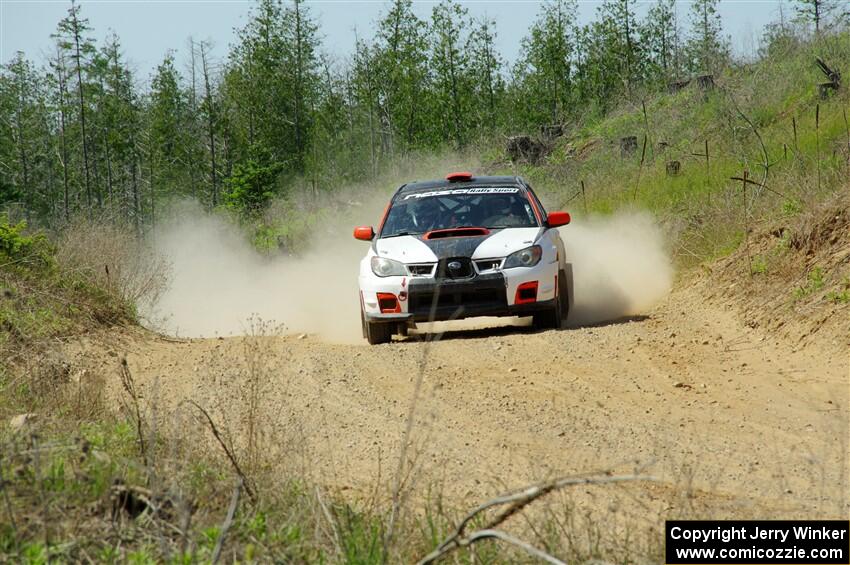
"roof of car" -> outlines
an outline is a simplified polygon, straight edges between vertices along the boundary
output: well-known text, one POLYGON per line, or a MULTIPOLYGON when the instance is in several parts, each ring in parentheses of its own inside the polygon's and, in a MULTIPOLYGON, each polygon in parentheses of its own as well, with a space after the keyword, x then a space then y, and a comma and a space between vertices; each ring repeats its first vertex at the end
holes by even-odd
POLYGON ((517 177, 511 176, 476 176, 467 181, 451 181, 444 179, 439 179, 423 181, 413 181, 402 186, 397 193, 405 193, 446 188, 465 188, 477 186, 509 186, 524 187, 523 183, 517 177))

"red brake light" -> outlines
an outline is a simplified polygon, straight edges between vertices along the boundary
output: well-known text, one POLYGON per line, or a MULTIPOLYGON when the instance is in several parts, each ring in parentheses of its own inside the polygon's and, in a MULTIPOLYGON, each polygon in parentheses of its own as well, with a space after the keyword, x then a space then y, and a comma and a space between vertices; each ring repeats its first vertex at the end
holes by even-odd
POLYGON ((457 182, 470 181, 473 177, 472 172, 453 172, 448 174, 445 178, 450 182, 457 182))

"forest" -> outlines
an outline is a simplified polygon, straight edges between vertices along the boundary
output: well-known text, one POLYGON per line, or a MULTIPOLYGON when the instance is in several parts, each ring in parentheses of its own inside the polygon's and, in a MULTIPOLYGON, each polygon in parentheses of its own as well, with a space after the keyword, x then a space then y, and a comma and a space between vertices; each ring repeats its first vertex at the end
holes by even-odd
MULTIPOLYGON (((488 147, 505 136, 552 126, 578 128, 594 122, 625 101, 638 102, 693 77, 715 74, 735 63, 718 11, 719 0, 697 0, 686 7, 671 0, 657 0, 642 19, 635 16, 635 0, 604 0, 591 23, 579 25, 575 0, 552 0, 541 5, 533 25, 522 39, 519 60, 509 65, 496 49, 497 21, 471 18, 462 2, 445 0, 435 5, 427 22, 415 16, 411 0, 389 2, 371 38, 357 37, 353 55, 342 60, 324 49, 319 21, 303 1, 259 0, 224 60, 213 59, 209 41, 189 38, 185 50, 169 52, 149 77, 133 74, 119 37, 113 34, 99 45, 91 37, 94 31, 80 6, 71 2, 66 17, 57 23, 50 59, 36 62, 19 52, 3 65, 0 86, 0 207, 41 227, 62 227, 76 217, 107 216, 144 232, 175 197, 193 197, 209 208, 226 207, 249 216, 259 214, 272 198, 284 198, 297 188, 319 193, 337 185, 372 178, 397 156, 444 148, 488 147)), ((802 0, 763 32, 762 56, 778 45, 796 42, 805 34, 824 34, 841 28, 846 20, 840 1, 802 0)))

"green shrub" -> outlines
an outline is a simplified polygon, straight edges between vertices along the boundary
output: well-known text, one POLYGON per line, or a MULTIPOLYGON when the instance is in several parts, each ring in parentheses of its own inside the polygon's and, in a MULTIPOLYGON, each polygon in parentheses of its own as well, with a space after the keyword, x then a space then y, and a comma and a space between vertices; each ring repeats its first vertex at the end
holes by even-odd
POLYGON ((845 277, 842 282, 838 290, 834 290, 827 293, 826 298, 832 302, 845 304, 850 303, 850 277, 845 277))
POLYGON ((275 195, 275 187, 278 176, 283 168, 283 163, 275 163, 268 165, 264 165, 250 158, 244 163, 237 163, 234 167, 232 174, 226 181, 227 191, 225 195, 225 203, 227 207, 238 212, 248 214, 257 214, 264 210, 275 195))
POLYGON ((766 274, 768 270, 768 267, 766 258, 762 256, 757 256, 752 259, 751 272, 753 274, 766 274))
POLYGON ((825 283, 823 269, 818 266, 808 272, 807 277, 806 284, 795 289, 794 294, 795 301, 810 295, 822 289, 825 283))
POLYGON ((44 234, 25 235, 27 226, 26 222, 22 221, 16 224, 11 224, 7 217, 0 216, 0 261, 5 262, 25 263, 46 266, 52 264, 53 249, 44 234))

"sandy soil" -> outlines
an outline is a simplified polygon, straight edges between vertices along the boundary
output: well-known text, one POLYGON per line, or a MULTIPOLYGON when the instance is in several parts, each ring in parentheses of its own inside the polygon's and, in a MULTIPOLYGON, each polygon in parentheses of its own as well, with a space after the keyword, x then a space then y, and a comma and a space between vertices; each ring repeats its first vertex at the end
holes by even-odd
POLYGON ((726 307, 706 301, 704 283, 682 284, 668 299, 644 316, 597 326, 534 333, 529 327, 451 331, 429 346, 417 337, 381 346, 331 344, 313 335, 173 341, 149 336, 126 336, 105 350, 97 338, 75 346, 73 354, 109 368, 124 354, 146 400, 164 414, 189 397, 208 408, 237 439, 245 426, 250 381, 259 385, 263 450, 273 465, 296 465, 327 485, 361 492, 391 483, 420 369, 423 377, 415 408, 410 451, 416 458, 410 475, 421 485, 439 483, 454 493, 476 499, 546 477, 604 469, 627 473, 643 466, 661 482, 641 489, 660 511, 712 515, 802 516, 847 516, 849 369, 847 351, 833 341, 799 348, 746 326, 726 307))

